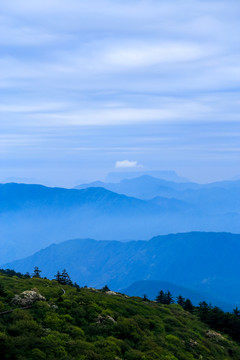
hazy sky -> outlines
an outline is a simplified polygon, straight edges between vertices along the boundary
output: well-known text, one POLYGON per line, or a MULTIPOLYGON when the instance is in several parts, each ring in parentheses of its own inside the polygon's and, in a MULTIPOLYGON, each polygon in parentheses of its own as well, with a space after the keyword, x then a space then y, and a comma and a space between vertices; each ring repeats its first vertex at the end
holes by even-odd
POLYGON ((203 182, 217 179, 234 177, 240 173, 240 4, 238 0, 180 0, 165 1, 157 0, 34 0, 8 0, 0 3, 0 181, 12 177, 33 178, 49 184, 70 185, 77 181, 103 177, 107 172, 126 167, 137 170, 171 169, 186 177, 203 182))

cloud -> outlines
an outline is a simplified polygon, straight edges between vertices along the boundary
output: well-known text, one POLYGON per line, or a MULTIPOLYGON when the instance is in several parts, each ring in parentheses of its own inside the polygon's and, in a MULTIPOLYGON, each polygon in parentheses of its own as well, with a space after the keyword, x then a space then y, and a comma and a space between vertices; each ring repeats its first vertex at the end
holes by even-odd
MULTIPOLYGON (((240 167, 229 149, 235 149, 238 155, 239 144, 240 82, 239 21, 240 1, 208 0, 181 0, 140 0, 122 1, 102 0, 56 0, 28 1, 11 0, 0 3, 0 95, 1 99, 0 114, 0 128, 4 138, 0 138, 0 146, 5 155, 1 157, 1 171, 12 166, 12 161, 16 158, 15 167, 28 168, 31 176, 33 163, 23 163, 20 159, 41 158, 42 163, 35 162, 36 168, 42 171, 41 164, 49 164, 49 169, 64 166, 81 171, 89 164, 89 169, 109 169, 117 159, 140 159, 147 166, 186 167, 188 156, 196 157, 195 162, 200 175, 204 177, 203 164, 198 160, 204 158, 213 148, 212 159, 216 158, 216 165, 210 167, 214 173, 217 166, 225 172, 223 163, 228 156, 229 171, 240 167), (216 149, 224 149, 221 163, 216 149), (8 136, 13 133, 19 133, 20 138, 8 136), (187 144, 190 150, 182 149, 187 144)), ((62 175, 67 177, 72 171, 67 171, 62 175)), ((196 170, 191 164, 188 169, 196 170)))
POLYGON ((124 160, 122 161, 117 161, 115 164, 115 168, 138 168, 143 166, 136 161, 124 160))
POLYGON ((128 68, 144 67, 167 63, 174 63, 194 61, 209 56, 213 53, 213 49, 207 48, 206 46, 202 46, 194 44, 181 42, 173 43, 169 42, 161 43, 149 44, 149 42, 143 43, 138 43, 128 44, 113 48, 108 52, 106 54, 104 59, 108 65, 112 66, 128 68))
POLYGON ((0 104, 0 114, 3 113, 39 113, 53 111, 59 110, 63 109, 65 104, 63 103, 49 103, 43 102, 45 103, 37 104, 32 104, 34 103, 28 104, 0 104))

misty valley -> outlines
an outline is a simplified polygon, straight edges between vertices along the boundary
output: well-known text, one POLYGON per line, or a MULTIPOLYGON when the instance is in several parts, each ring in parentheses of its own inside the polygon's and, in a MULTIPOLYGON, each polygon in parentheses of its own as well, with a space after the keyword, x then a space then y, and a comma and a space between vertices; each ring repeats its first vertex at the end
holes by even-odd
POLYGON ((182 179, 167 180, 145 174, 111 183, 98 182, 80 185, 72 189, 54 188, 38 185, 15 183, 0 184, 1 239, 0 270, 0 326, 7 335, 0 335, 0 348, 6 359, 20 359, 23 353, 30 359, 118 359, 120 354, 123 359, 174 359, 198 359, 200 354, 206 356, 202 346, 211 347, 214 358, 223 359, 229 358, 238 359, 240 335, 240 272, 239 265, 240 243, 240 196, 240 181, 223 181, 203 185, 182 179), (22 322, 25 348, 15 343, 21 337, 20 322, 22 322), (218 347, 222 341, 225 345, 221 356, 218 347), (227 344, 225 336, 233 337, 232 344, 227 344), (184 325, 181 318, 189 315, 189 321, 184 325), (154 327, 161 318, 160 332, 154 327), (193 325, 196 330, 190 334, 186 333, 193 325), (14 345, 18 351, 6 350, 14 345), (145 338, 143 346, 138 336, 145 338), (156 341, 157 333, 163 338, 156 341), (164 350, 160 351, 159 340, 164 350), (214 330, 203 330, 206 326, 214 330), (153 354, 152 347, 158 349, 153 354), (132 331, 129 326, 136 332, 134 337, 132 331))

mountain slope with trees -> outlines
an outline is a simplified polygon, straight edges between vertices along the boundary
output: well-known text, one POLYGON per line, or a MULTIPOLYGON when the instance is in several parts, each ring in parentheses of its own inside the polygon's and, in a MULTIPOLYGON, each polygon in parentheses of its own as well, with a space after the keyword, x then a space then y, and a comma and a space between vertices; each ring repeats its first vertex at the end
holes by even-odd
MULTIPOLYGON (((38 277, 23 276, 12 273, 11 277, 0 272, 0 357, 5 360, 51 360, 55 359, 64 360, 113 360, 117 359, 132 360, 136 359, 161 360, 192 360, 196 359, 217 360, 238 360, 240 353, 240 345, 237 337, 235 341, 226 333, 213 330, 199 319, 200 315, 199 310, 185 311, 182 306, 174 304, 170 305, 165 305, 137 298, 130 298, 120 294, 93 289, 80 288, 60 284, 55 280, 42 279, 38 277), (25 308, 21 305, 23 301, 27 301, 29 305, 25 308)), ((202 306, 202 314, 207 312, 202 306)))

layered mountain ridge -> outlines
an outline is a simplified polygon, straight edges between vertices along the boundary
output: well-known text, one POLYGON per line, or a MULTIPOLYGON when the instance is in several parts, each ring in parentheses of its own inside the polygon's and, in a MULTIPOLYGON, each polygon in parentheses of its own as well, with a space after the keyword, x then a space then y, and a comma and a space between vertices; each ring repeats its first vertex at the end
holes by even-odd
POLYGON ((0 264, 27 256, 53 243, 57 243, 73 238, 90 238, 109 240, 148 239, 158 234, 162 234, 196 231, 230 232, 235 233, 240 232, 240 181, 232 181, 202 185, 194 183, 179 183, 158 179, 148 176, 144 176, 134 179, 129 179, 111 185, 103 184, 88 184, 82 190, 75 189, 53 188, 37 185, 15 184, 0 184, 0 245, 2 249, 0 256, 0 264), (101 186, 110 187, 106 189, 101 186))
POLYGON ((125 289, 138 280, 152 280, 165 281, 209 295, 209 300, 212 296, 220 301, 216 305, 224 303, 239 305, 240 301, 240 271, 239 266, 240 236, 228 233, 209 233, 193 232, 191 233, 173 234, 155 237, 148 241, 132 241, 128 242, 110 241, 98 241, 91 239, 78 239, 52 245, 27 258, 9 263, 4 265, 4 268, 12 268, 23 273, 32 271, 35 265, 43 269, 43 276, 53 278, 57 271, 66 268, 74 280, 83 286, 87 285, 99 288, 106 284, 115 291, 125 289))

